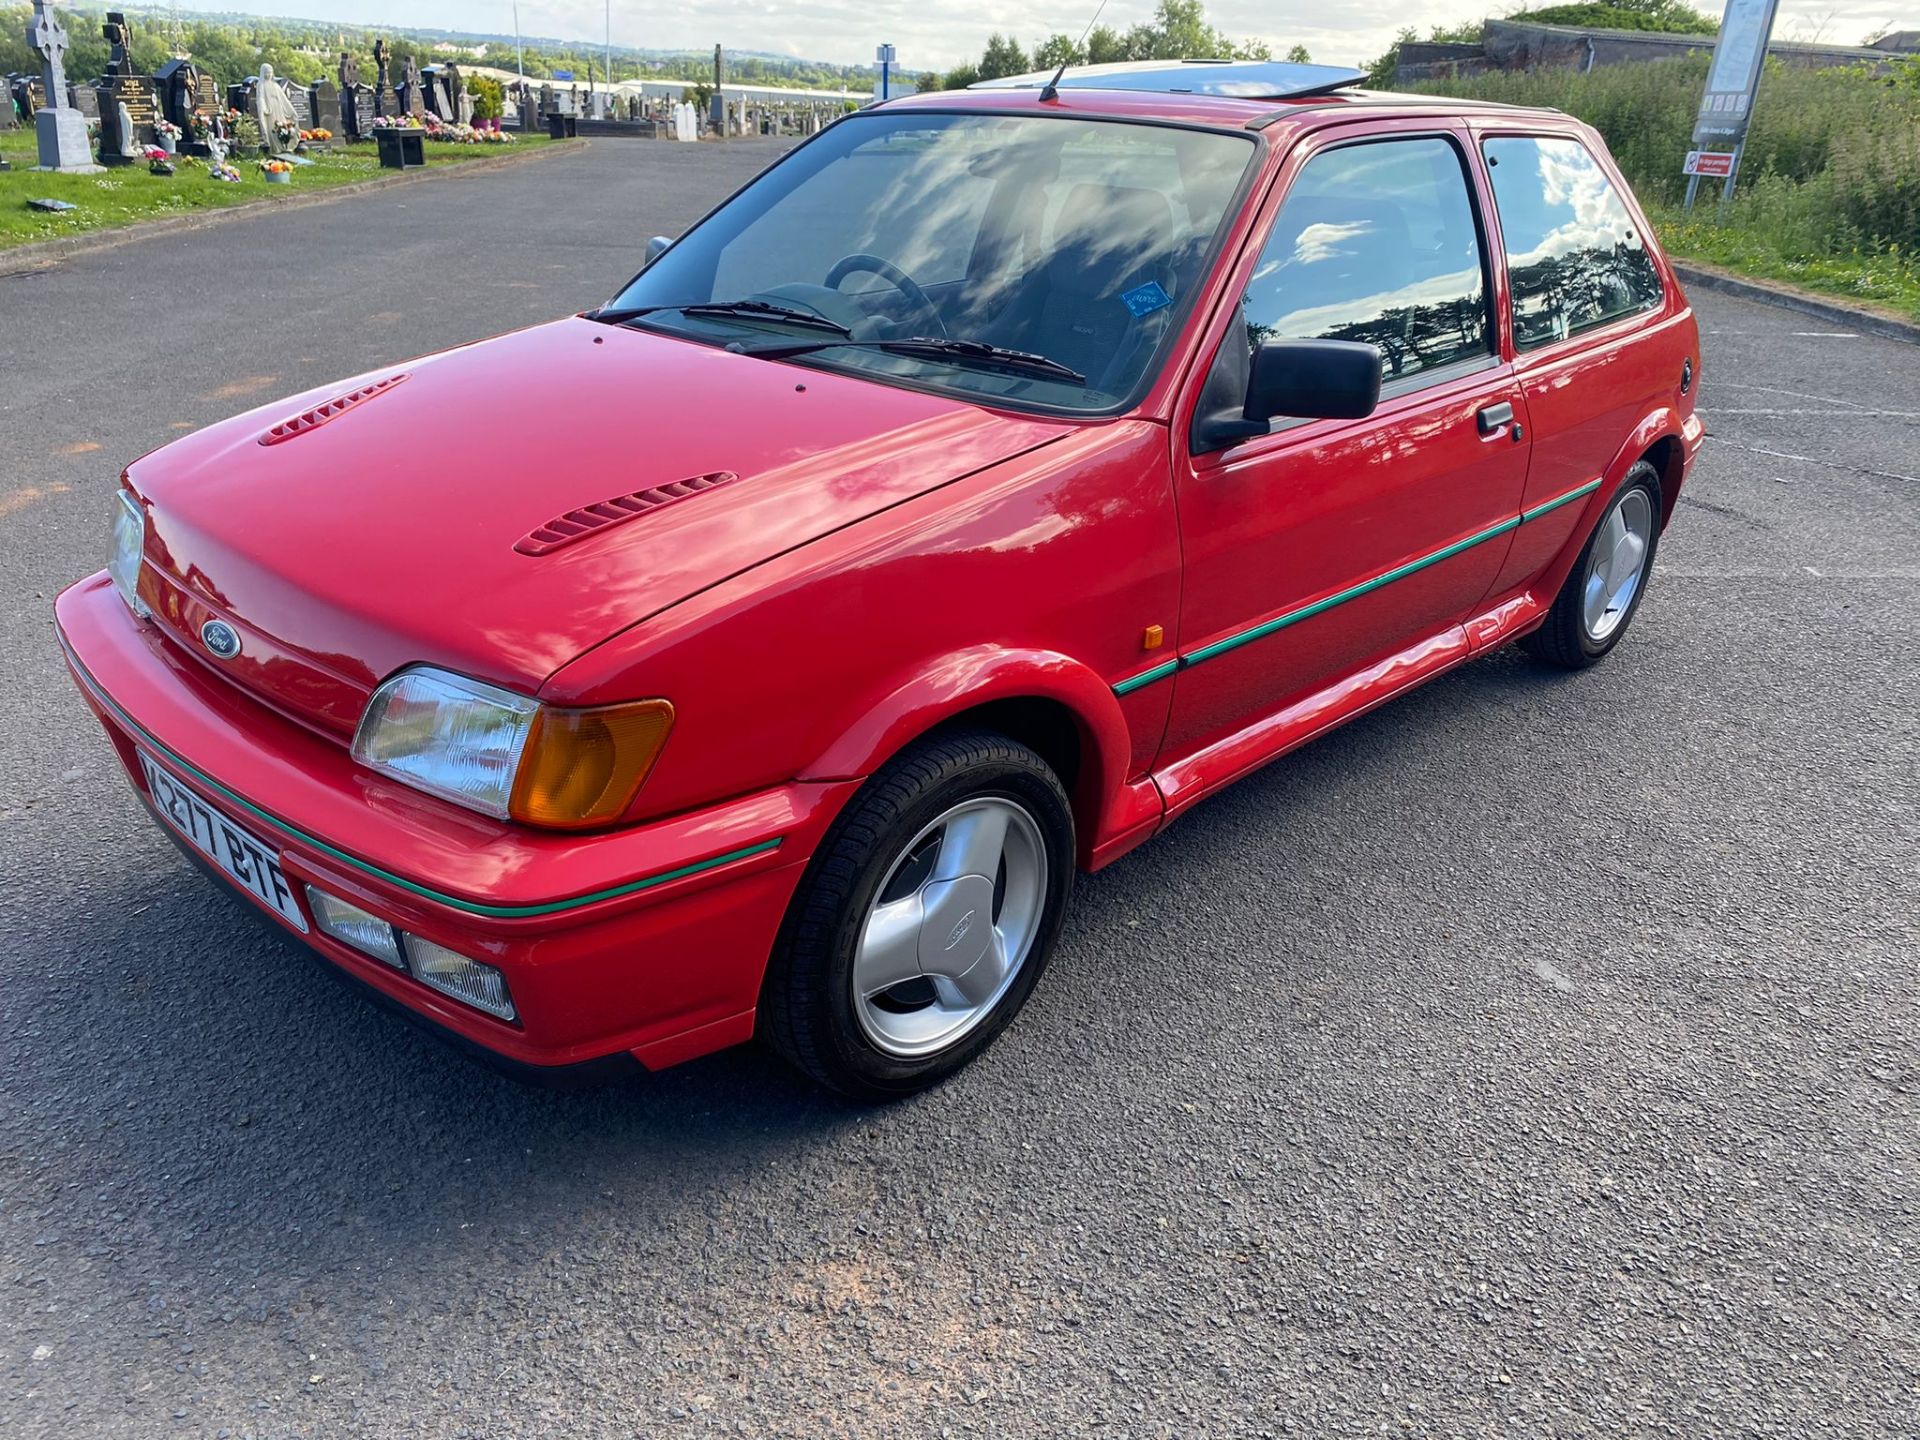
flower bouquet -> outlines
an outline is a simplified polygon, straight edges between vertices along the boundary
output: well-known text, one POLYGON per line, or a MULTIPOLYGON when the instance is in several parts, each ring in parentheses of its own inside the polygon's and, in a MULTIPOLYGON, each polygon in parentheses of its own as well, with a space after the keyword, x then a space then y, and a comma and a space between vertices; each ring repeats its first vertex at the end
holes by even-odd
POLYGON ((174 152, 158 145, 145 149, 144 158, 148 161, 149 173, 158 176, 171 176, 176 172, 172 159, 174 152))
POLYGON ((308 130, 302 130, 298 133, 302 144, 313 143, 325 144, 333 140, 333 133, 325 128, 316 128, 308 130))
POLYGON ((287 162, 277 159, 264 159, 257 163, 267 182, 277 184, 290 184, 292 179, 292 166, 287 162))
POLYGON ((295 122, 278 122, 273 125, 273 138, 278 149, 285 151, 293 150, 300 142, 302 133, 295 122))
POLYGON ((211 180, 224 183, 239 183, 242 178, 238 170, 228 163, 215 160, 208 163, 208 175, 211 180))
POLYGON ((157 140, 157 148, 170 155, 177 152, 177 144, 183 133, 181 127, 163 118, 159 118, 154 121, 153 127, 157 140))

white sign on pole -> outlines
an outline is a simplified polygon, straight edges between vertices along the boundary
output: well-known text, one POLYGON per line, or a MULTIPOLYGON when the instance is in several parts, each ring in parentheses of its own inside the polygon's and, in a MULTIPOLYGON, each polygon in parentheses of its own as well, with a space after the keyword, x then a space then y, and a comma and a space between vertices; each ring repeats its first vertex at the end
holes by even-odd
POLYGON ((1777 0, 1727 0, 1704 93, 1691 137, 1693 150, 1734 156, 1725 172, 1688 167, 1687 205, 1691 206, 1700 174, 1724 174, 1723 201, 1731 194, 1776 14, 1777 0))

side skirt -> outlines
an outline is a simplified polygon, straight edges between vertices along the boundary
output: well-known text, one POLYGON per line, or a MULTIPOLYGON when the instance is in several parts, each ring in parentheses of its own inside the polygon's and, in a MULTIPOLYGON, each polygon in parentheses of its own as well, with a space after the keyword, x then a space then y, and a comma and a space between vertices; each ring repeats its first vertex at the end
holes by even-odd
POLYGON ((1342 679, 1154 772, 1153 778, 1167 803, 1163 825, 1209 794, 1463 662, 1518 637, 1542 622, 1548 606, 1530 590, 1511 594, 1462 625, 1453 625, 1342 679))

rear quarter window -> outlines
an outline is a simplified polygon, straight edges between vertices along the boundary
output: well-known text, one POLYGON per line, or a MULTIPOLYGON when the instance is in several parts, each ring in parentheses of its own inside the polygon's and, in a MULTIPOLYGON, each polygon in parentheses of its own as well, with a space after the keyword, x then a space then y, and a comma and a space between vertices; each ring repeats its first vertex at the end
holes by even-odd
POLYGON ((1515 342, 1519 349, 1534 348, 1659 305, 1663 294, 1657 269, 1622 199, 1586 146, 1573 138, 1508 136, 1486 138, 1483 146, 1500 221, 1511 284, 1515 342))

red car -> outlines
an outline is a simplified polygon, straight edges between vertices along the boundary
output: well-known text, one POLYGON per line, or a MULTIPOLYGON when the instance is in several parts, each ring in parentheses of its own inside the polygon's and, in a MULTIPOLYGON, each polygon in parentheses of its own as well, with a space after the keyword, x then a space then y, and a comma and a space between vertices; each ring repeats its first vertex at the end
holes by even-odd
POLYGON ((1703 429, 1691 404, 1700 351, 1690 307, 1596 133, 1558 113, 1355 92, 1356 73, 1309 66, 1192 62, 1089 69, 892 102, 846 118, 778 162, 675 242, 654 241, 644 270, 603 309, 375 372, 221 423, 133 463, 115 503, 111 565, 59 597, 57 623, 74 673, 145 801, 184 848, 341 969, 433 1026, 521 1067, 663 1066, 759 1035, 817 1080, 861 1098, 912 1092, 979 1053, 1033 992, 1060 930, 1074 871, 1108 865, 1213 791, 1351 717, 1511 639, 1554 666, 1591 666, 1626 633, 1703 429))

